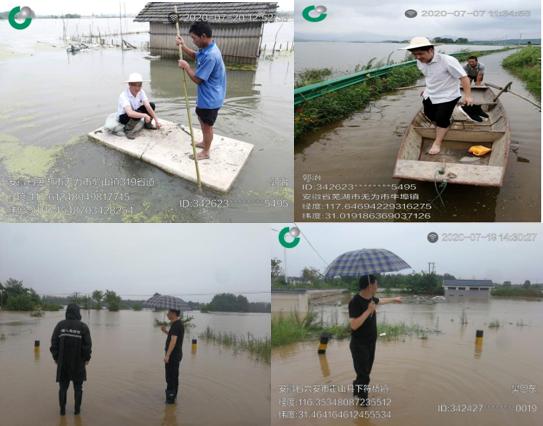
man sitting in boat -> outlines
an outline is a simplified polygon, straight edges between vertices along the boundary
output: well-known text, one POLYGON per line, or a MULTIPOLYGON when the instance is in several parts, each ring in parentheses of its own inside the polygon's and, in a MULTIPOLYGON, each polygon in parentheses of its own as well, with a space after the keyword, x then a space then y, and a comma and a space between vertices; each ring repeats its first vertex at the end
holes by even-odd
POLYGON ((118 100, 117 117, 118 121, 125 126, 124 130, 128 139, 134 139, 137 133, 144 127, 147 129, 156 129, 161 127, 155 112, 155 104, 149 100, 145 92, 142 88, 143 79, 140 73, 131 73, 127 81, 128 86, 120 95, 118 100), (154 119, 156 127, 151 124, 154 119))
MULTIPOLYGON (((460 83, 464 91, 464 106, 473 104, 470 81, 466 72, 456 58, 435 51, 434 46, 426 37, 414 37, 405 49, 410 51, 417 60, 417 66, 425 77, 426 88, 422 94, 423 98, 424 113, 429 120, 436 124, 436 137, 428 153, 434 155, 440 153, 441 145, 450 126, 453 112, 456 105, 461 98, 460 83)), ((461 112, 467 115, 466 111, 461 112)))
POLYGON ((217 118, 219 109, 222 107, 226 93, 226 72, 221 52, 212 38, 212 29, 207 21, 197 21, 190 26, 189 33, 194 44, 200 49, 196 52, 189 48, 180 35, 176 39, 176 43, 189 58, 196 60, 196 70, 191 69, 190 64, 184 60, 179 60, 178 64, 181 69, 185 70, 192 81, 197 84, 197 94, 196 111, 203 135, 203 140, 195 145, 203 150, 197 154, 197 160, 210 159, 210 150, 213 137, 213 126, 217 118))
POLYGON ((485 65, 479 62, 478 63, 478 58, 473 55, 468 58, 467 64, 463 66, 471 82, 475 81, 476 86, 480 86, 481 85, 484 77, 485 65))

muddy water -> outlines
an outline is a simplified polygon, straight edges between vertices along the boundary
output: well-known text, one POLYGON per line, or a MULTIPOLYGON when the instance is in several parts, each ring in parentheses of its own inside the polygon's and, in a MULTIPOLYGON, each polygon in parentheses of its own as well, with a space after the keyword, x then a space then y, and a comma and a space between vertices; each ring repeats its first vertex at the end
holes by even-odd
MULTIPOLYGON (((375 361, 371 376, 371 384, 386 386, 389 392, 375 393, 369 397, 389 399, 388 409, 368 408, 365 412, 390 411, 390 419, 380 420, 363 418, 353 419, 302 420, 288 421, 288 424, 345 424, 368 425, 380 424, 403 425, 439 424, 444 426, 466 424, 489 425, 541 425, 540 389, 543 385, 543 374, 539 366, 543 351, 542 302, 503 300, 492 300, 488 302, 386 305, 378 309, 378 320, 393 323, 401 321, 437 330, 426 339, 407 337, 393 342, 378 341, 375 361), (438 404, 506 404, 505 408, 489 407, 478 413, 438 413, 438 404), (534 413, 515 413, 518 404, 538 404, 538 411, 534 413), (535 385, 537 393, 512 391, 514 385, 535 385), (475 346, 475 333, 476 329, 484 329, 483 346, 475 346), (462 327, 459 320, 464 307, 468 323, 462 327), (500 322, 500 328, 488 328, 489 322, 495 320, 500 322)), ((280 392, 280 385, 320 385, 325 384, 348 385, 354 378, 348 340, 330 342, 325 358, 317 355, 318 342, 294 344, 274 350, 272 354, 272 424, 284 424, 279 419, 280 397, 317 398, 310 394, 287 394, 280 392)), ((332 401, 325 401, 322 405, 304 408, 310 413, 314 411, 352 411, 362 413, 363 409, 334 406, 332 401)), ((318 397, 344 401, 352 401, 349 391, 317 395, 318 397)), ((341 307, 335 308, 341 318, 346 312, 346 306, 341 307)))
MULTIPOLYGON (((302 217, 301 187, 303 174, 311 173, 322 175, 322 183, 341 183, 362 185, 361 193, 380 194, 404 194, 410 191, 393 191, 389 185, 401 183, 414 183, 406 181, 401 182, 392 178, 393 169, 402 136, 421 104, 419 94, 422 89, 413 89, 393 93, 373 103, 364 110, 341 122, 308 136, 295 146, 295 218, 300 221, 302 217)), ((500 98, 508 115, 512 134, 512 148, 502 188, 484 188, 449 185, 442 195, 444 206, 439 199, 433 184, 416 182, 417 203, 432 203, 430 221, 540 221, 540 114, 533 106, 509 94, 504 94, 500 98)), ((486 79, 495 84, 501 85, 513 80, 513 90, 522 95, 534 99, 524 88, 523 83, 502 68, 499 63, 510 53, 499 53, 479 58, 487 67, 486 79)), ((333 221, 352 220, 337 216, 328 218, 333 221)))
MULTIPOLYGON (((10 412, 10 425, 21 426, 35 423, 38 418, 43 425, 117 425, 122 424, 143 425, 219 424, 242 425, 265 424, 269 422, 270 393, 270 365, 254 360, 244 352, 235 354, 232 350, 199 340, 196 353, 191 352, 191 337, 197 337, 199 331, 208 325, 216 331, 226 331, 245 335, 249 332, 260 337, 269 336, 269 314, 202 314, 192 311, 197 327, 186 332, 180 374, 180 393, 177 406, 164 405, 164 370, 162 358, 165 335, 153 325, 154 318, 162 319, 163 314, 148 311, 94 312, 82 311, 83 320, 89 325, 93 342, 93 355, 87 371, 88 380, 84 385, 84 396, 81 419, 74 423, 72 415, 63 423, 57 413, 57 386, 55 382, 55 366, 49 352, 49 339, 55 324, 63 317, 63 313, 48 313, 42 319, 34 319, 23 313, 0 313, 0 350, 0 408, 4 413, 10 412), (41 340, 41 351, 35 355, 33 348, 35 338, 41 340)), ((73 410, 72 391, 69 391, 68 414, 73 410)))
MULTIPOLYGON (((114 48, 85 51, 75 55, 67 54, 57 38, 55 47, 50 46, 59 35, 59 22, 49 20, 50 26, 40 20, 36 34, 24 31, 23 41, 10 42, 14 36, 7 24, 0 26, 0 35, 5 35, 0 48, 0 90, 8 101, 0 105, 0 218, 5 221, 110 222, 133 221, 216 222, 267 222, 281 218, 286 221, 292 218, 292 118, 293 52, 261 57, 255 70, 229 70, 227 98, 215 126, 217 133, 252 143, 256 146, 229 194, 221 195, 207 191, 199 193, 194 185, 163 172, 159 169, 90 141, 85 135, 103 124, 108 114, 115 111, 118 97, 130 72, 139 71, 149 82, 143 84, 147 94, 157 105, 158 117, 186 124, 181 74, 174 60, 148 61, 143 50, 121 52, 114 48), (35 43, 38 37, 49 43, 35 43), (221 200, 212 205, 206 199, 221 200), (14 54, 1 54, 8 50, 14 54)), ((292 39, 293 25, 287 22, 264 25, 263 43, 278 35, 278 44, 284 44, 292 39)), ((195 104, 195 86, 189 83, 190 104, 195 104)))

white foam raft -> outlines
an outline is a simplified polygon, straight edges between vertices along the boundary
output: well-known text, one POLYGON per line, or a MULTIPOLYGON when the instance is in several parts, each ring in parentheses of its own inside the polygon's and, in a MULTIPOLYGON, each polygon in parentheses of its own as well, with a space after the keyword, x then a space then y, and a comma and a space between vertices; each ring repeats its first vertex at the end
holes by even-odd
MULTIPOLYGON (((189 129, 166 120, 160 120, 161 128, 157 130, 144 129, 139 132, 135 139, 131 140, 123 136, 118 136, 101 127, 87 134, 90 138, 109 147, 151 164, 167 172, 197 184, 196 171, 194 161, 189 156, 193 154, 189 129)), ((215 134, 210 153, 210 159, 198 161, 202 185, 216 191, 225 193, 229 191, 247 160, 254 146, 249 143, 215 134)), ((202 131, 198 128, 193 128, 195 142, 202 140, 202 131)))

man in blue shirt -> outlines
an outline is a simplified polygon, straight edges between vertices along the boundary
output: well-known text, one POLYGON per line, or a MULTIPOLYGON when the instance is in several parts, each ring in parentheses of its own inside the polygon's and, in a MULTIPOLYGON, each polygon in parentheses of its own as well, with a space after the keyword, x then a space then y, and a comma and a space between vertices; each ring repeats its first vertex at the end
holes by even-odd
POLYGON ((213 127, 219 111, 223 104, 226 92, 226 72, 221 52, 212 38, 212 29, 207 21, 197 21, 190 26, 189 33, 194 44, 200 49, 196 52, 188 47, 180 35, 176 39, 177 45, 182 47, 183 52, 189 57, 196 60, 196 70, 192 69, 187 61, 179 60, 179 67, 185 70, 192 81, 198 85, 196 111, 203 134, 203 141, 197 143, 196 147, 203 149, 197 155, 198 160, 209 159, 211 145, 213 138, 213 127))

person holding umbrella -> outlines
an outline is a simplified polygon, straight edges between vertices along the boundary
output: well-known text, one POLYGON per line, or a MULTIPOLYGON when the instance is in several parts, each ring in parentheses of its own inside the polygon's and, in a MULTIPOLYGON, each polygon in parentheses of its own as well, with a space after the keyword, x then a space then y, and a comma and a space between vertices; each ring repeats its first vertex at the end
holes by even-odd
POLYGON ((169 330, 166 330, 166 326, 162 326, 161 329, 167 336, 165 347, 165 355, 164 359, 165 367, 165 376, 167 384, 166 392, 166 404, 174 404, 177 396, 179 383, 179 368, 182 357, 182 346, 184 334, 184 327, 180 317, 180 310, 170 308, 167 314, 167 316, 171 323, 169 330))
POLYGON ((380 304, 393 303, 402 303, 401 298, 375 298, 378 286, 377 280, 374 274, 388 272, 399 271, 410 267, 405 261, 395 254, 385 249, 362 249, 347 252, 337 257, 328 267, 325 274, 326 278, 345 277, 359 277, 359 291, 352 299, 349 304, 349 313, 351 332, 350 350, 356 375, 353 385, 353 396, 358 399, 361 405, 368 406, 368 385, 370 381, 370 375, 374 360, 377 335, 376 306, 380 304))
POLYGON ((82 401, 82 384, 86 379, 86 367, 91 359, 92 343, 89 329, 87 325, 81 321, 80 309, 77 304, 68 304, 66 311, 66 319, 57 324, 52 335, 50 351, 57 366, 56 380, 59 384, 59 395, 60 415, 64 417, 67 398, 67 390, 72 380, 74 388, 75 405, 74 414, 79 415, 82 401))
POLYGON ((377 334, 376 308, 378 304, 397 303, 402 303, 401 297, 389 298, 380 298, 375 297, 378 286, 377 278, 373 275, 365 275, 359 278, 359 292, 353 297, 349 303, 349 313, 351 332, 350 350, 352 355, 353 363, 356 374, 356 378, 353 382, 353 395, 358 398, 361 405, 368 406, 368 387, 370 380, 370 375, 374 360, 377 334))

